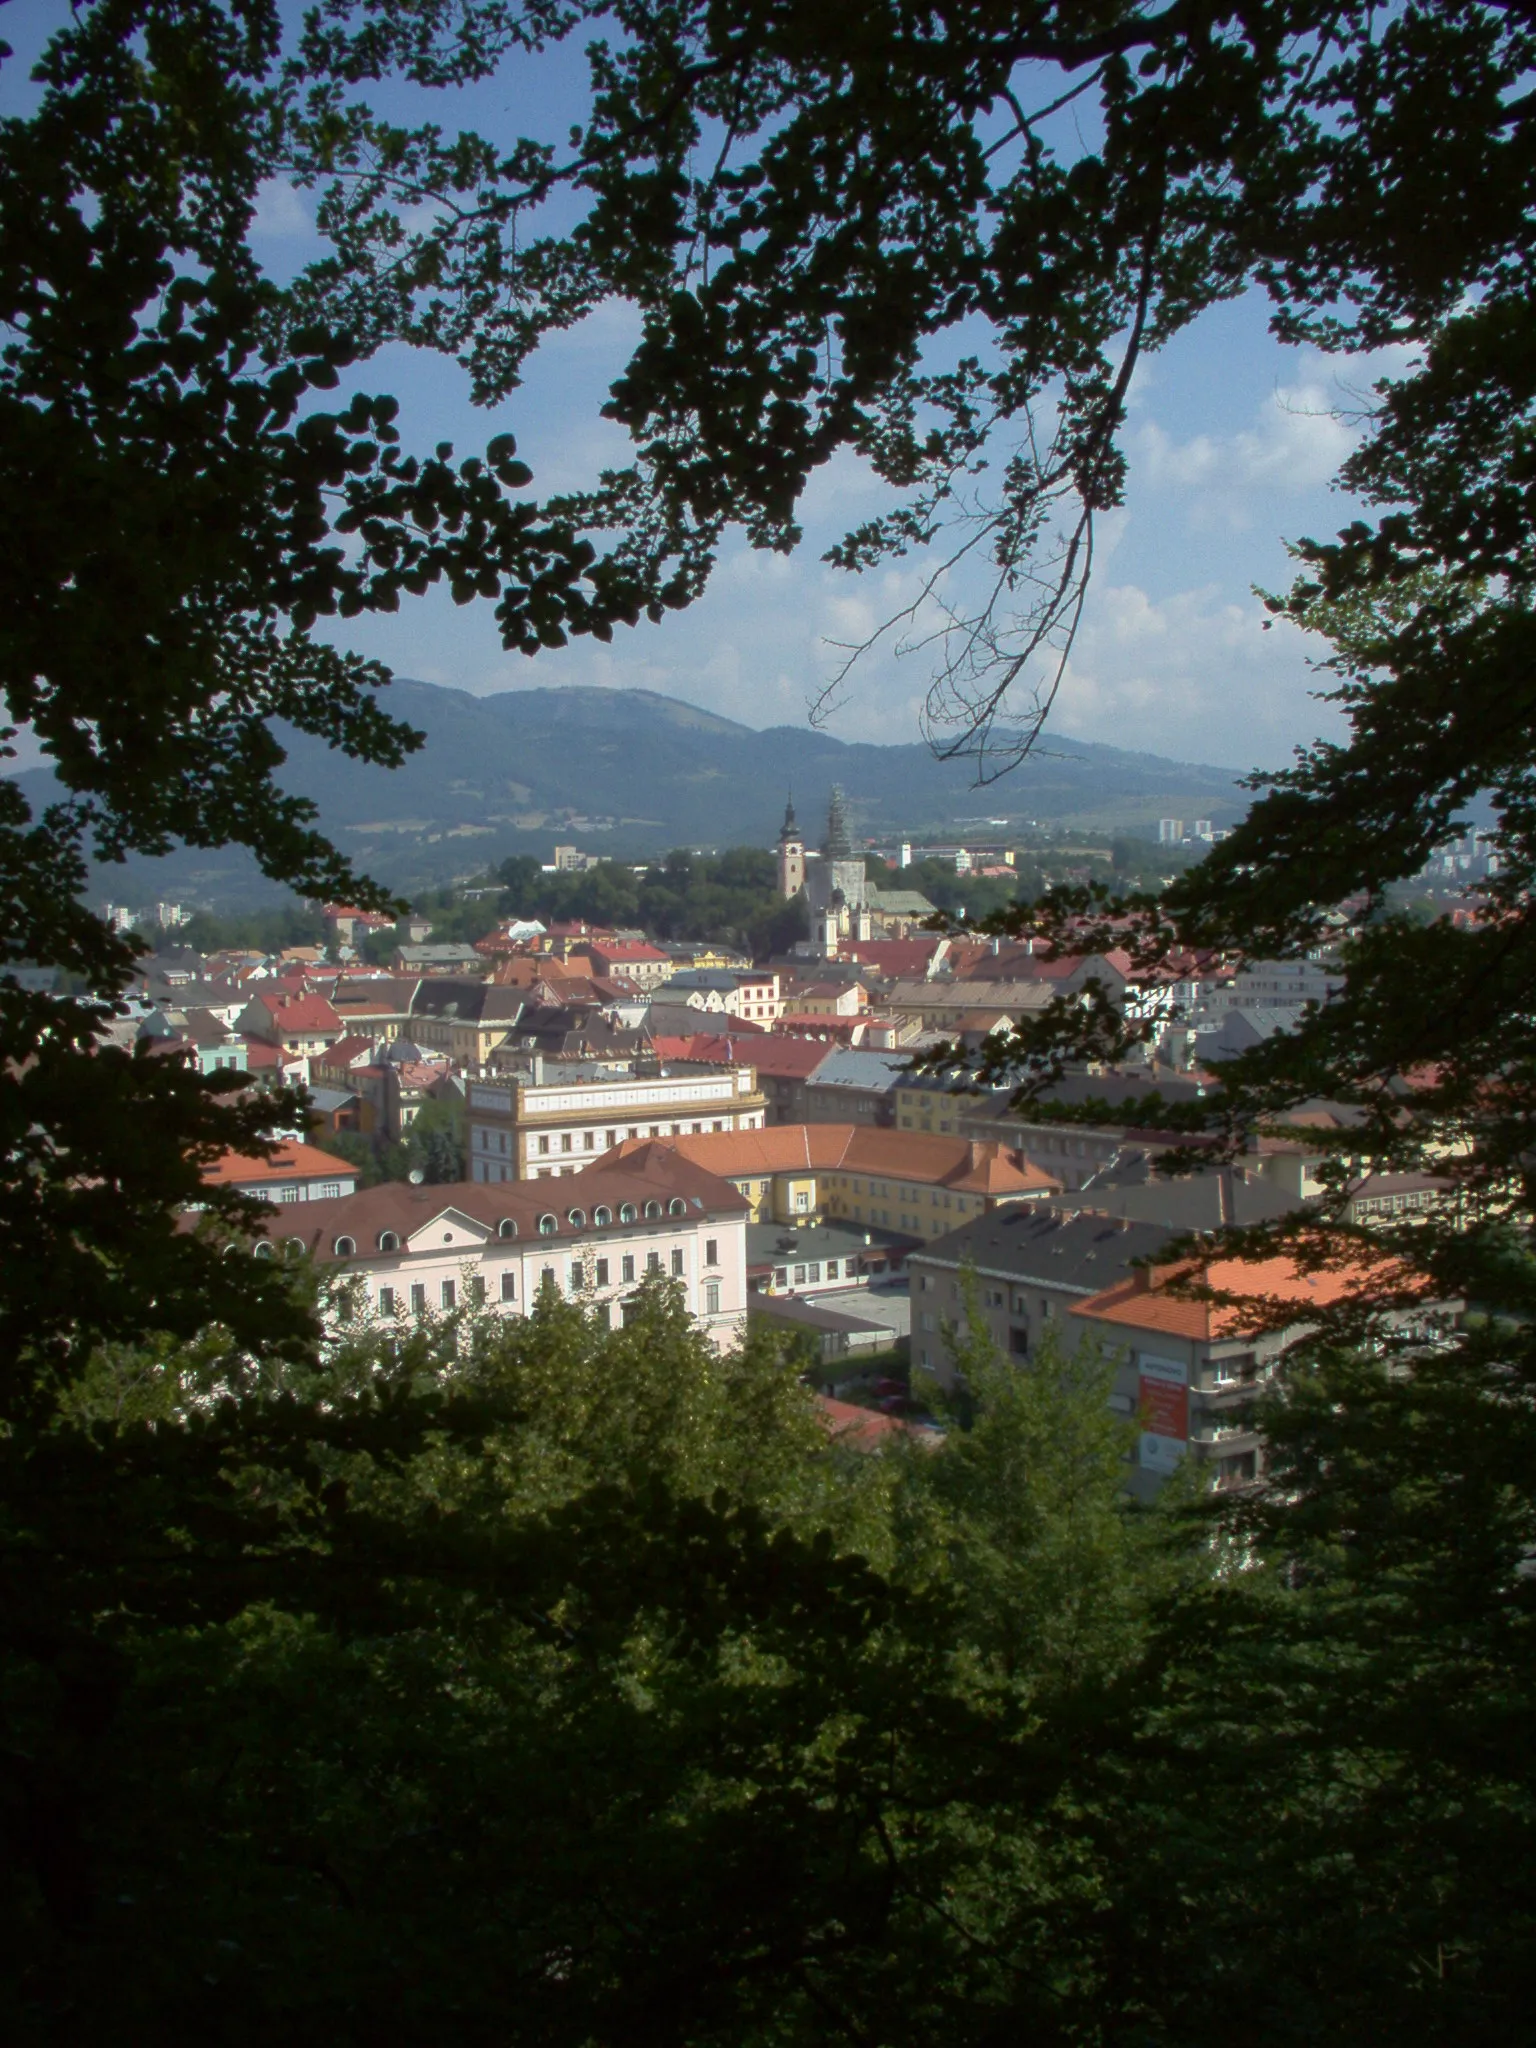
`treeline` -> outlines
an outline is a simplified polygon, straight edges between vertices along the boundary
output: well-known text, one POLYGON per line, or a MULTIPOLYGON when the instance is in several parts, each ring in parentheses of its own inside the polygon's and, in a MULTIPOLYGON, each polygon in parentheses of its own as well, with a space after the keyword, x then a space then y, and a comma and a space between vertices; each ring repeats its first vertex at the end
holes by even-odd
POLYGON ((555 921, 584 920, 594 924, 641 929, 654 938, 723 943, 755 954, 782 950, 808 931, 803 905, 785 902, 777 891, 775 855, 760 848, 742 847, 705 855, 679 848, 638 874, 631 866, 606 861, 581 873, 545 873, 533 858, 519 856, 504 862, 495 872, 505 891, 499 913, 555 921))
POLYGON ((463 1316, 382 1329, 361 1315, 321 1350, 247 1355, 220 1337, 104 1348, 67 1393, 44 1438, 0 1444, 15 1479, 28 1608, 48 1639, 111 1596, 114 1624, 91 1668, 36 1666, 10 1717, 56 1832, 3 1886, 19 2039, 419 2040, 512 2041, 568 2048, 638 2038, 699 2048, 1029 2039, 1090 2044, 1231 2041, 1234 2000, 1260 2000, 1242 2037, 1284 2048, 1324 2039, 1489 2044, 1529 2039, 1528 1603, 1509 1603, 1533 1467, 1512 1462, 1478 1479, 1479 1427, 1463 1364, 1427 1363, 1413 1386, 1385 1359, 1299 1363, 1270 1413, 1276 1487, 1263 1500, 1214 1500, 1174 1483, 1155 1507, 1133 1507, 1122 1484, 1137 1425, 1109 1410, 1110 1362, 1046 1349, 1025 1373, 996 1358, 974 1318, 956 1338, 968 1399, 941 1446, 898 1440, 875 1458, 830 1441, 777 1338, 755 1330, 739 1355, 718 1354, 665 1281, 647 1286, 621 1329, 548 1292, 529 1321, 463 1316))

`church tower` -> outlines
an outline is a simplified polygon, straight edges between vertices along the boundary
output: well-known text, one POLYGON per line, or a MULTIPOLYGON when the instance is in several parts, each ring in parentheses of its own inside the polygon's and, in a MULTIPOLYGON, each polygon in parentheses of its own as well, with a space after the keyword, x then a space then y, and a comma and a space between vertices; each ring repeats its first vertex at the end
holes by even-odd
POLYGON ((795 897, 804 885, 806 868, 804 841, 796 821, 791 792, 778 842, 778 885, 781 895, 788 899, 795 897))

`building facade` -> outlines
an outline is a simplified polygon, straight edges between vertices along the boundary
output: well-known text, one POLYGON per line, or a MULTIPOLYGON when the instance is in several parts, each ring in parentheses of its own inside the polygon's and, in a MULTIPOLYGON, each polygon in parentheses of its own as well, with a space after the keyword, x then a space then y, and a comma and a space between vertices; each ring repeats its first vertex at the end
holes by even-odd
POLYGON ((266 1218, 254 1248, 258 1256, 308 1256, 330 1280, 328 1316, 334 1326, 349 1312, 402 1331, 419 1320, 479 1307, 503 1316, 527 1316, 544 1288, 592 1310, 614 1328, 633 1314, 636 1291, 647 1279, 677 1282, 689 1312, 721 1349, 739 1341, 747 1304, 745 1205, 732 1188, 659 1145, 617 1167, 602 1164, 575 1177, 558 1192, 524 1185, 387 1183, 340 1199, 309 1201, 302 1211, 266 1218))
POLYGON ((469 1079, 466 1084, 467 1144, 470 1180, 482 1184, 572 1176, 623 1142, 755 1130, 765 1122, 766 1104, 750 1066, 722 1070, 695 1069, 682 1075, 643 1078, 635 1075, 537 1080, 515 1076, 469 1079))

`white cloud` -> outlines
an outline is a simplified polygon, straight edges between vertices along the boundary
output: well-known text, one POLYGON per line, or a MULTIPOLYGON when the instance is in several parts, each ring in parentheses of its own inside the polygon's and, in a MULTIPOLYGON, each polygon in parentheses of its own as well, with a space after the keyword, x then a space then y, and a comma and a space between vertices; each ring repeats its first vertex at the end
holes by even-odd
POLYGON ((303 195, 286 180, 274 177, 264 181, 258 190, 251 231, 256 236, 285 240, 310 237, 316 232, 310 207, 303 195))

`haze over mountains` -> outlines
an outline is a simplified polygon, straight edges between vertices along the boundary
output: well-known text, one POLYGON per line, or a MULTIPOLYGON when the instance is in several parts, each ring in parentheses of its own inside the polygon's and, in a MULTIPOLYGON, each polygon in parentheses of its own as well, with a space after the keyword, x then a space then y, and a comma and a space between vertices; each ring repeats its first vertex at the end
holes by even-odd
MULTIPOLYGON (((816 838, 832 782, 844 785, 856 834, 984 838, 988 819, 1023 825, 1146 828, 1165 814, 1231 823, 1247 806, 1231 771, 1076 741, 1058 741, 1006 779, 978 790, 967 762, 939 762, 925 745, 851 744, 800 725, 756 730, 658 693, 590 688, 518 690, 487 697, 399 678, 382 699, 387 709, 427 733, 427 745, 393 773, 352 762, 310 739, 295 738, 283 781, 320 802, 322 824, 361 866, 398 888, 448 881, 518 852, 547 852, 556 839, 629 859, 673 847, 772 843, 791 787, 803 827, 816 838)), ((180 892, 199 899, 242 898, 270 891, 243 854, 188 851, 103 874, 100 886, 112 895, 180 892)), ((46 796, 52 778, 42 769, 20 778, 38 800, 46 796)))

